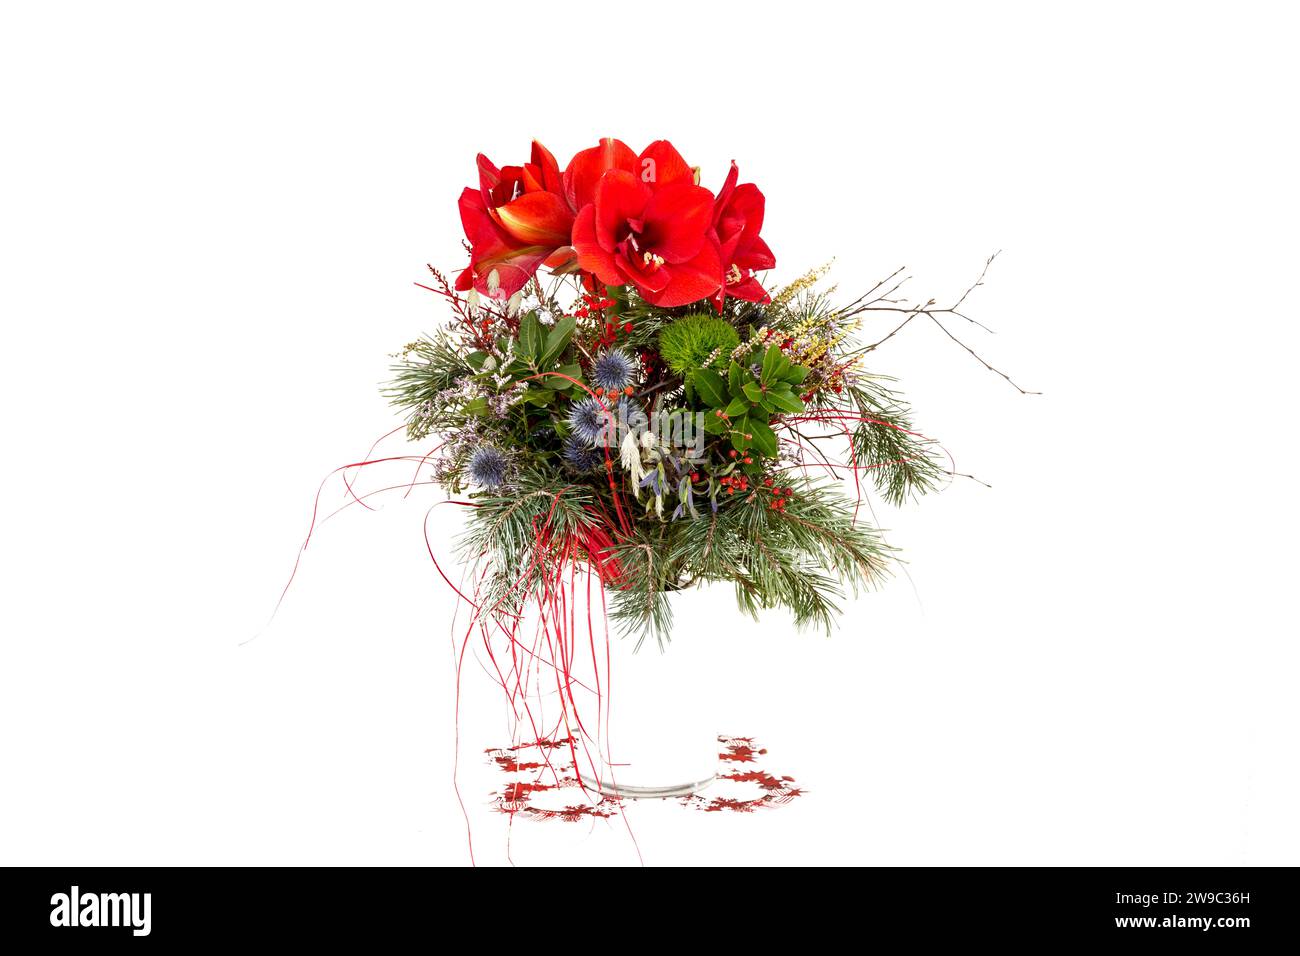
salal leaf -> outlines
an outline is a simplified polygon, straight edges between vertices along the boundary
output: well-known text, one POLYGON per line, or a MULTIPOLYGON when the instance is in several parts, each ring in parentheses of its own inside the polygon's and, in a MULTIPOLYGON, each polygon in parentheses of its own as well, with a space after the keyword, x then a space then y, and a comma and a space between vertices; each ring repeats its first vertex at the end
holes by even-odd
POLYGON ((751 381, 744 384, 742 389, 745 396, 753 403, 757 404, 761 402, 763 397, 763 390, 759 384, 751 381))
POLYGON ((694 387, 704 402, 709 406, 715 408, 720 408, 728 405, 728 398, 721 376, 710 369, 702 369, 695 372, 693 379, 694 387))
POLYGON ((734 397, 739 397, 742 393, 742 388, 745 381, 748 377, 740 365, 736 361, 731 361, 728 371, 728 385, 730 393, 734 397))
POLYGON ((768 424, 755 418, 748 418, 746 430, 752 437, 751 443, 753 448, 765 457, 776 457, 778 450, 778 443, 775 434, 768 424))
POLYGON ((767 400, 774 409, 788 413, 798 413, 805 410, 805 404, 787 388, 777 387, 769 390, 767 394, 767 400))
POLYGON ((552 327, 547 334, 540 363, 544 368, 557 360, 567 346, 574 332, 576 324, 576 318, 572 316, 565 316, 552 327))
POLYGON ((704 430, 707 434, 716 435, 724 433, 729 426, 728 422, 712 412, 708 412, 704 418, 704 430))
POLYGON ((739 451, 745 451, 751 443, 751 440, 744 437, 748 434, 752 434, 752 421, 748 416, 744 416, 732 423, 734 430, 731 435, 731 441, 733 446, 739 451))
POLYGON ((518 354, 528 363, 537 364, 542 355, 544 338, 543 328, 538 319, 535 312, 529 311, 520 321, 518 337, 518 354))
POLYGON ((762 364, 761 377, 763 384, 770 385, 775 381, 780 380, 784 372, 788 370, 790 363, 784 356, 779 346, 773 345, 768 348, 764 356, 762 364))

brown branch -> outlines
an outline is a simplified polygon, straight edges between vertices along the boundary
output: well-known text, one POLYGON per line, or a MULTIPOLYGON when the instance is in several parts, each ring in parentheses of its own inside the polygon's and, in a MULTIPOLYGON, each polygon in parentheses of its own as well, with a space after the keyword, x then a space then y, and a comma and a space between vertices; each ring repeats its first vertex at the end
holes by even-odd
MULTIPOLYGON (((864 296, 846 310, 844 316, 873 312, 902 314, 906 317, 885 336, 862 349, 860 355, 873 351, 894 337, 918 317, 928 318, 943 331, 945 335, 960 346, 988 370, 998 375, 1023 395, 1039 395, 1043 393, 1021 387, 1006 373, 990 364, 970 346, 955 335, 940 320, 939 316, 955 316, 993 335, 992 329, 961 311, 964 304, 975 290, 983 285, 989 268, 999 255, 999 250, 988 257, 978 277, 951 306, 939 307, 933 298, 922 305, 904 306, 905 300, 892 300, 887 297, 890 293, 870 299, 864 296)), ((873 291, 880 288, 900 273, 900 269, 874 287, 873 291)), ((900 281, 894 288, 902 285, 900 281)))

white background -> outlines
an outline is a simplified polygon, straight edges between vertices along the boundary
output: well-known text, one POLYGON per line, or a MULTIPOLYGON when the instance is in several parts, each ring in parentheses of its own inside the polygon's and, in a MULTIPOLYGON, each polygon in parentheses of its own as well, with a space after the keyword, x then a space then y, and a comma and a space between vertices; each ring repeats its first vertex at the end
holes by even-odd
MULTIPOLYGON (((795 4, 223 4, 7 5, 0 28, 2 103, 3 658, 0 663, 0 863, 466 863, 464 827, 451 785, 453 693, 448 594, 432 573, 419 527, 436 491, 335 519, 317 535, 279 618, 257 640, 302 539, 318 481, 398 423, 377 392, 391 352, 443 318, 418 282, 425 263, 462 266, 456 200, 481 149, 499 164, 521 162, 534 135, 564 159, 607 134, 640 146, 670 137, 716 189, 732 157, 765 192, 778 281, 832 257, 846 295, 906 264, 915 296, 955 297, 995 249, 1005 250, 969 308, 997 334, 961 329, 984 356, 1043 397, 1023 397, 920 322, 878 353, 877 369, 900 376, 922 426, 993 489, 964 480, 921 504, 879 513, 910 574, 850 606, 835 636, 794 635, 781 615, 743 626, 726 605, 691 639, 731 642, 733 733, 755 735, 811 794, 787 809, 747 817, 636 807, 633 822, 646 863, 1071 864, 1297 864, 1294 372, 1297 354, 1294 14, 1284 5, 795 4)), ((492 688, 467 669, 462 781, 480 863, 504 860, 505 824, 487 806, 480 751, 503 740, 492 688)), ((624 830, 515 824, 517 863, 636 862, 624 830)), ((431 530, 444 547, 457 518, 436 511, 431 530)))

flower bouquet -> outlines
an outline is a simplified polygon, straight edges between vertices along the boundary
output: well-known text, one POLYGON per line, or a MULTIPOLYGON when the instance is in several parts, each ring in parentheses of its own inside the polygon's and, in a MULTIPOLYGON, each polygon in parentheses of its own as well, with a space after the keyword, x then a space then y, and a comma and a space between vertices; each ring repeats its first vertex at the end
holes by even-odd
POLYGON ((670 594, 697 582, 726 582, 744 612, 786 607, 797 625, 831 625, 843 590, 874 583, 889 569, 890 549, 859 513, 865 479, 893 504, 932 489, 949 474, 935 445, 913 429, 908 408, 887 378, 866 368, 873 345, 859 341, 864 319, 875 311, 903 313, 906 320, 931 311, 900 306, 889 279, 847 306, 817 288, 824 267, 770 292, 757 274, 776 265, 762 232, 765 200, 757 185, 741 182, 735 163, 715 194, 668 140, 655 141, 638 154, 619 140, 607 139, 577 154, 563 169, 539 142, 524 165, 499 167, 478 156, 479 188, 465 188, 458 202, 471 262, 451 283, 433 267, 436 291, 450 306, 452 321, 401 351, 387 395, 406 413, 408 438, 440 440, 427 457, 435 481, 453 492, 468 491, 470 512, 459 554, 478 569, 474 606, 511 618, 531 601, 542 603, 574 562, 594 570, 609 594, 609 615, 625 632, 667 639, 671 630, 670 594))
POLYGON ((477 636, 476 653, 539 738, 551 733, 575 751, 588 736, 573 687, 602 689, 596 633, 608 643, 610 621, 638 646, 647 635, 664 645, 673 633, 672 605, 708 584, 730 586, 741 612, 786 608, 797 625, 831 626, 845 591, 877 583, 890 567, 891 549, 861 514, 866 485, 894 505, 935 488, 953 473, 938 446, 915 430, 892 381, 866 365, 874 349, 916 318, 931 319, 962 345, 943 320, 964 316, 959 307, 909 306, 899 295, 901 270, 846 305, 820 286, 826 266, 773 289, 759 275, 776 264, 763 232, 765 197, 755 184, 741 183, 735 162, 715 193, 669 141, 658 140, 637 154, 620 140, 606 139, 561 165, 537 142, 527 163, 499 168, 479 154, 477 188, 466 188, 458 201, 470 263, 452 282, 430 265, 434 283, 421 286, 445 299, 451 319, 398 353, 387 395, 405 414, 406 436, 432 446, 415 456, 417 475, 448 490, 469 514, 456 548, 464 573, 456 585, 429 549, 439 572, 471 609, 457 660, 477 636), (543 674, 561 711, 542 729, 526 701, 543 674), (896 327, 873 343, 863 339, 865 321, 892 312, 896 327), (587 646, 596 672, 591 682, 575 677, 587 646))

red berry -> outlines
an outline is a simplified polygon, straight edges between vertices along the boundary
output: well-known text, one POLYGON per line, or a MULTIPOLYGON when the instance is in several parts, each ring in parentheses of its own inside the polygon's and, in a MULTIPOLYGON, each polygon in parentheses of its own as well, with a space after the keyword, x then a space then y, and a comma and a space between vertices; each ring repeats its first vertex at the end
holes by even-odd
POLYGON ((623 327, 623 331, 626 333, 631 333, 633 330, 633 324, 630 322, 626 322, 623 327))
POLYGON ((737 457, 738 452, 734 449, 729 451, 729 457, 733 458, 737 457))

